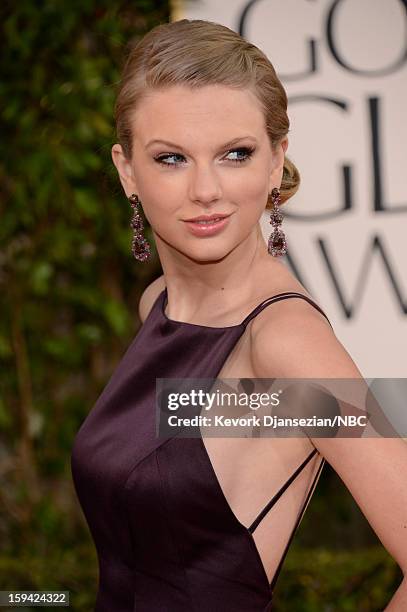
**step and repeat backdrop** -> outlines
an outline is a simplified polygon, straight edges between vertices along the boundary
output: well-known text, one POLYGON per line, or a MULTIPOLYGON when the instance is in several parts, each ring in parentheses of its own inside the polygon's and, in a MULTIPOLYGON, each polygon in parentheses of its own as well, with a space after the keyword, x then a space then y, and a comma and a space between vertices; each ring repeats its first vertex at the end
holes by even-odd
MULTIPOLYGON (((261 48, 272 62, 288 94, 290 126, 288 155, 298 167, 302 178, 300 190, 283 208, 285 215, 283 226, 287 239, 288 253, 283 259, 324 309, 333 324, 335 332, 366 378, 407 378, 407 1, 403 0, 185 0, 172 3, 172 20, 185 18, 215 21, 230 27, 261 48)), ((262 227, 266 240, 270 234, 269 213, 264 213, 262 227)))

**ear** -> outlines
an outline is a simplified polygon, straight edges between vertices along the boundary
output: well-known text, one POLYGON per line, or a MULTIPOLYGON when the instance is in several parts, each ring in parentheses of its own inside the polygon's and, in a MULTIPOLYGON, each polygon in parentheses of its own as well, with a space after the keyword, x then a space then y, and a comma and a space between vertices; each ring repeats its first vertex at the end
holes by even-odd
POLYGON ((285 156, 288 146, 288 140, 287 136, 280 141, 273 152, 273 162, 272 171, 270 175, 269 184, 269 194, 274 187, 280 187, 282 180, 284 164, 285 156))
POLYGON ((138 194, 136 182, 134 178, 134 173, 130 161, 125 157, 121 144, 114 144, 111 150, 111 154, 113 162, 118 172, 120 180, 127 197, 134 193, 138 194))

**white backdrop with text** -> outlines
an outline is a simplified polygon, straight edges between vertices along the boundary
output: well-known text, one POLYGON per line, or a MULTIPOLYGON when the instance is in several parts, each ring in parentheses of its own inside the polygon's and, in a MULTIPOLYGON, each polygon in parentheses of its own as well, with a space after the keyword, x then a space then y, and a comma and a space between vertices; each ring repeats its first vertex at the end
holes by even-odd
MULTIPOLYGON (((220 0, 185 0, 173 3, 172 20, 184 18, 205 19, 223 24, 240 33, 263 50, 272 62, 288 94, 290 126, 288 155, 298 167, 302 178, 300 190, 283 208, 285 215, 283 224, 289 251, 284 260, 322 307, 331 321, 337 335, 366 378, 407 377, 407 4, 406 0, 220 0)), ((264 234, 267 239, 271 231, 268 212, 261 221, 264 234)))

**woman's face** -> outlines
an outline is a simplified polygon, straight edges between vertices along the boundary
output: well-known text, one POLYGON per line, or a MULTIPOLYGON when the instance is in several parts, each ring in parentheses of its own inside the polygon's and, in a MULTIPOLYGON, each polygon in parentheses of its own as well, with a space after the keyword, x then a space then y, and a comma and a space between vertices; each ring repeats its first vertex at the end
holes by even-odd
POLYGON ((163 90, 150 92, 138 105, 133 118, 133 154, 131 160, 126 160, 119 145, 113 145, 112 156, 127 196, 136 192, 142 203, 144 213, 152 227, 160 254, 172 248, 197 261, 215 261, 223 257, 254 233, 272 188, 280 186, 287 139, 273 153, 266 130, 264 116, 259 102, 254 94, 246 89, 238 90, 219 85, 210 85, 196 89, 180 86, 172 86, 163 90), (229 216, 221 229, 210 235, 197 235, 196 225, 185 221, 201 215, 211 215, 215 213, 229 216))

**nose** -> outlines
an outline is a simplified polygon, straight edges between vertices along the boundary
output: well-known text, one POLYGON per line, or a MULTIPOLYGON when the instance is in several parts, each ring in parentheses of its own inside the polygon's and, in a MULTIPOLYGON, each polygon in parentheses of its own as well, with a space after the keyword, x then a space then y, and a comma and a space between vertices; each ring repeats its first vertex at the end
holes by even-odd
POLYGON ((202 163, 195 166, 192 171, 189 184, 189 196, 192 201, 202 204, 207 205, 221 198, 222 192, 220 180, 214 168, 209 163, 202 163))

